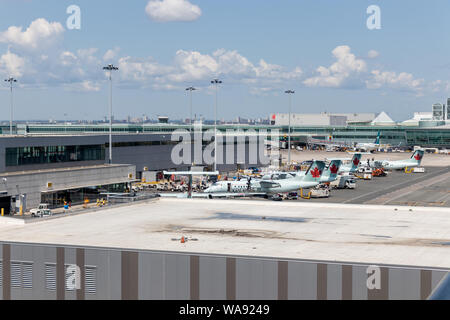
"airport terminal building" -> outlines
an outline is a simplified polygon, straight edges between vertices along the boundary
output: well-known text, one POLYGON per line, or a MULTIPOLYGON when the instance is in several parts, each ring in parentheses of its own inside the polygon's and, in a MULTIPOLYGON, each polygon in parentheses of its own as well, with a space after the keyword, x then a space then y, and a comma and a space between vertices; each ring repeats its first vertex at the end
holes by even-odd
MULTIPOLYGON (((0 137, 0 207, 4 208, 6 214, 10 211, 26 211, 44 201, 55 205, 61 205, 65 198, 77 203, 90 196, 92 189, 122 192, 128 189, 132 182, 141 179, 145 171, 155 180, 162 175, 162 170, 190 170, 192 166, 202 166, 207 170, 213 170, 212 165, 203 161, 175 164, 172 158, 173 149, 181 140, 172 139, 172 133, 180 129, 190 130, 191 126, 163 123, 158 124, 113 124, 113 166, 109 166, 109 126, 105 124, 19 124, 14 126, 13 135, 9 135, 9 128, 3 127, 0 137)), ((332 124, 333 121, 341 121, 349 115, 340 114, 333 120, 327 115, 321 118, 329 118, 330 124, 301 125, 291 124, 292 145, 308 145, 312 139, 339 141, 351 146, 356 142, 373 142, 379 132, 381 144, 413 148, 415 146, 438 148, 450 148, 450 124, 432 125, 433 121, 420 121, 416 126, 387 123, 363 123, 370 120, 373 115, 367 114, 360 118, 355 115, 351 118, 351 123, 332 124)), ((230 135, 234 144, 232 164, 218 164, 218 170, 227 171, 262 165, 261 158, 250 157, 256 151, 250 148, 249 137, 253 134, 268 135, 269 139, 287 140, 288 128, 284 123, 273 123, 269 125, 247 125, 225 124, 218 125, 218 155, 223 159, 228 158, 227 150, 222 144, 230 135), (244 157, 238 158, 238 150, 244 150, 244 157), (244 140, 239 140, 238 136, 244 136, 244 140)), ((200 129, 204 132, 213 130, 213 125, 203 125, 200 129)), ((202 152, 212 141, 203 141, 202 152)))
MULTIPOLYGON (((56 206, 62 206, 64 202, 81 203, 87 198, 93 201, 103 192, 123 192, 130 189, 130 183, 141 179, 145 171, 152 182, 161 178, 164 170, 181 171, 190 170, 192 166, 204 166, 206 170, 213 170, 205 162, 175 164, 172 158, 172 150, 181 141, 172 141, 170 133, 137 133, 132 128, 128 132, 118 131, 116 127, 113 136, 112 165, 109 164, 109 135, 103 132, 90 132, 70 130, 63 133, 57 131, 53 132, 48 129, 32 134, 21 134, 20 129, 17 135, 0 135, 0 207, 4 209, 4 214, 9 214, 10 210, 17 212, 24 212, 35 207, 41 202, 56 206)), ((238 158, 238 144, 235 140, 232 164, 219 164, 218 169, 222 171, 260 165, 258 159, 251 161, 248 139, 243 141, 244 147, 244 156, 241 162, 238 158)), ((227 157, 227 149, 221 155, 223 159, 227 157)), ((204 151, 206 143, 199 147, 204 151)), ((31 126, 30 131, 37 128, 31 126)))
MULTIPOLYGON (((381 144, 388 144, 394 146, 412 147, 416 146, 436 148, 450 148, 450 122, 434 120, 418 120, 412 126, 411 122, 398 124, 388 121, 373 122, 376 118, 370 122, 371 114, 364 114, 360 117, 341 114, 337 116, 336 124, 330 115, 320 116, 319 123, 309 119, 309 124, 292 122, 291 127, 292 142, 302 144, 307 144, 309 138, 324 139, 331 136, 333 140, 349 144, 373 142, 379 131, 381 135, 380 140, 381 144), (327 122, 322 122, 323 118, 328 118, 327 122), (340 118, 346 118, 347 122, 343 122, 340 118)), ((92 125, 68 124, 63 125, 53 124, 18 124, 17 129, 17 134, 30 136, 37 135, 71 135, 90 134, 94 135, 105 134, 109 133, 109 126, 105 124, 92 125)), ((162 124, 115 124, 112 131, 118 135, 128 135, 141 136, 145 134, 157 135, 165 141, 170 141, 170 134, 179 129, 190 130, 190 125, 162 124)), ((283 138, 288 134, 289 130, 288 124, 283 121, 279 122, 273 121, 271 125, 222 124, 217 126, 217 130, 222 133, 255 131, 257 133, 277 133, 283 138)), ((214 126, 209 125, 202 125, 202 131, 214 130, 214 126)))

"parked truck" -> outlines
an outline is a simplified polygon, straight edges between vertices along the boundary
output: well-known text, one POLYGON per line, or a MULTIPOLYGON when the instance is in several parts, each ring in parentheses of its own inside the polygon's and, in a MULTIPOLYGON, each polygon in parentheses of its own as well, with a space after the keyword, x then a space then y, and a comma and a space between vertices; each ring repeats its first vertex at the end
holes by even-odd
POLYGON ((356 187, 356 180, 351 176, 338 176, 338 178, 334 181, 330 183, 330 187, 332 187, 338 189, 342 189, 346 188, 351 189, 355 189, 356 187))
POLYGON ((52 214, 51 210, 48 208, 48 204, 39 204, 38 208, 31 209, 30 212, 33 218, 34 217, 38 217, 51 216, 52 214))

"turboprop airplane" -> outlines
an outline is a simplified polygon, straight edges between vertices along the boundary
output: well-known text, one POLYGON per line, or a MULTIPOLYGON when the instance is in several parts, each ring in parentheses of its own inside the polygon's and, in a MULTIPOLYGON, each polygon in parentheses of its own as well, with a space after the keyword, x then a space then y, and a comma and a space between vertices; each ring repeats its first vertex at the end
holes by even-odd
POLYGON ((215 183, 205 190, 204 193, 208 195, 209 198, 220 197, 239 196, 271 196, 280 193, 285 193, 299 190, 301 188, 305 188, 305 189, 314 187, 321 183, 321 176, 324 170, 325 164, 323 161, 314 161, 305 174, 301 175, 294 175, 287 172, 284 179, 268 180, 254 180, 250 179, 246 181, 220 181, 215 183))
POLYGON ((424 151, 422 150, 416 150, 410 159, 400 160, 395 160, 391 161, 387 160, 379 161, 375 161, 376 163, 381 164, 381 167, 392 170, 410 168, 421 166, 420 165, 424 155, 424 151))

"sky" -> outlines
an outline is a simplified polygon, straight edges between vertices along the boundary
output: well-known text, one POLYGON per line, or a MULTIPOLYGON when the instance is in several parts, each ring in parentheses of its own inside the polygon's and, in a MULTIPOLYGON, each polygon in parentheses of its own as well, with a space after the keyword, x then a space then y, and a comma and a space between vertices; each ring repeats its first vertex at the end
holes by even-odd
MULTIPOLYGON (((131 1, 105 0, 0 0, 0 77, 7 78, 11 76, 18 79, 14 93, 14 118, 20 120, 52 119, 69 120, 91 120, 104 118, 108 113, 109 81, 102 67, 112 62, 120 69, 113 73, 113 112, 116 119, 146 115, 152 118, 163 115, 176 119, 189 118, 189 97, 185 89, 190 86, 198 88, 193 94, 193 112, 208 119, 214 118, 214 89, 209 82, 216 78, 222 80, 218 93, 218 119, 251 118, 267 118, 271 113, 288 112, 288 98, 284 91, 295 90, 291 111, 301 113, 330 112, 386 112, 395 120, 407 120, 416 111, 430 111, 433 103, 445 101, 450 94, 450 51, 448 14, 450 2, 446 0, 425 1, 419 0, 208 0, 135 0, 131 1), (367 8, 377 5, 380 14, 376 16, 367 8), (79 9, 79 16, 76 11, 67 9, 75 4, 79 9)), ((10 94, 7 83, 2 81, 0 92, 0 119, 9 119, 10 94)))

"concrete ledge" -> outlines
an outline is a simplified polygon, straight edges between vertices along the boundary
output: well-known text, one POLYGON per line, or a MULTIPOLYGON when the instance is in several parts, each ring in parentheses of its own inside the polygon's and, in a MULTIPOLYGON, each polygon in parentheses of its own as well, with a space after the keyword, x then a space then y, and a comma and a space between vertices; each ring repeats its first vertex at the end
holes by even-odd
POLYGON ((97 207, 93 207, 85 209, 85 208, 77 210, 72 210, 66 213, 61 213, 39 218, 17 219, 23 221, 21 224, 27 224, 43 222, 56 219, 69 217, 83 214, 92 213, 100 211, 104 211, 110 209, 118 208, 123 207, 128 207, 134 204, 139 204, 157 202, 161 198, 158 197, 154 198, 144 200, 128 203, 115 204, 111 206, 97 207))
POLYGON ((7 217, 0 217, 0 225, 24 225, 26 220, 22 219, 7 217))

